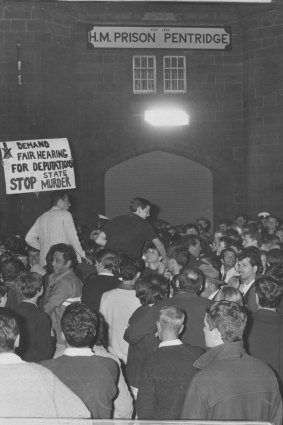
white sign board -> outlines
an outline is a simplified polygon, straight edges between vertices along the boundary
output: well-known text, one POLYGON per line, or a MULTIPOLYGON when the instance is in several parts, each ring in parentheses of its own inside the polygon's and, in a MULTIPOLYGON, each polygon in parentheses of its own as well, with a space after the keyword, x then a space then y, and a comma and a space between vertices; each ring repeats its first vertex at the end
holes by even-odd
POLYGON ((23 140, 18 141, 0 142, 0 148, 2 156, 2 163, 4 168, 6 187, 6 193, 10 194, 45 191, 76 188, 75 181, 73 163, 68 141, 65 137, 61 139, 23 140))
POLYGON ((94 48, 132 48, 136 49, 140 48, 145 49, 203 49, 218 50, 231 49, 231 27, 220 27, 222 28, 210 27, 206 28, 198 27, 133 27, 92 26, 88 32, 88 41, 94 48))

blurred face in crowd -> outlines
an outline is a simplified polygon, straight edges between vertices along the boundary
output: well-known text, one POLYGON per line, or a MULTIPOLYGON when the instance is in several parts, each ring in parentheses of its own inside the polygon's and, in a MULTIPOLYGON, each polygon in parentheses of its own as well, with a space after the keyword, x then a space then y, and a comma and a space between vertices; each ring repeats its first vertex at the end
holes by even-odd
POLYGON ((39 252, 32 251, 28 251, 28 255, 29 263, 31 267, 35 265, 35 264, 39 264, 39 252))
POLYGON ((189 251, 191 255, 192 255, 196 258, 199 258, 201 252, 201 248, 200 241, 198 241, 197 240, 196 245, 192 245, 189 247, 189 251))
POLYGON ((0 307, 5 307, 7 302, 7 293, 1 297, 0 298, 0 307))
POLYGON ((241 216, 238 216, 235 220, 235 224, 239 227, 241 228, 244 227, 244 226, 246 222, 246 221, 245 217, 241 216))
POLYGON ((57 204, 60 209, 64 210, 68 210, 71 205, 69 198, 69 197, 70 196, 66 195, 61 199, 59 200, 57 204))
POLYGON ((279 239, 281 244, 282 242, 283 244, 283 229, 279 229, 275 231, 275 237, 276 235, 279 239))
POLYGON ((146 206, 145 208, 138 207, 137 209, 137 213, 141 218, 146 219, 150 214, 150 206, 146 206))
POLYGON ((246 248, 252 246, 257 246, 257 240, 251 238, 251 235, 247 234, 246 233, 243 237, 243 241, 242 242, 243 248, 246 248))
POLYGON ((64 253, 55 251, 55 252, 53 255, 53 259, 52 263, 53 269, 55 275, 60 275, 62 274, 70 268, 71 261, 66 262, 64 258, 64 253))
POLYGON ((229 269, 235 266, 236 262, 236 255, 235 253, 231 251, 228 251, 224 253, 223 259, 223 263, 225 268, 229 268, 229 269))
POLYGON ((157 263, 159 261, 160 257, 158 250, 153 248, 149 248, 145 253, 144 258, 145 256, 145 262, 148 263, 157 263))
POLYGON ((238 270, 240 274, 241 280, 244 281, 252 280, 256 276, 257 266, 253 266, 252 267, 251 262, 249 257, 245 257, 247 258, 244 258, 238 262, 238 270))
POLYGON ((275 232, 278 223, 276 218, 274 217, 268 217, 267 220, 267 228, 269 233, 271 233, 275 232))

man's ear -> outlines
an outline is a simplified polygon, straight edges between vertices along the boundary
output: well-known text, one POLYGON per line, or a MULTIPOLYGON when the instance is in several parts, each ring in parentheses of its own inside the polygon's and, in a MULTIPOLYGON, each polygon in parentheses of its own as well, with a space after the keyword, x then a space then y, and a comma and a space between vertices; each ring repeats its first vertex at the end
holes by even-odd
POLYGON ((66 266, 69 268, 71 268, 71 263, 72 265, 71 260, 70 260, 66 262, 66 266))
POLYGON ((180 328, 178 334, 179 335, 180 335, 184 328, 184 323, 180 328))
POLYGON ((14 345, 14 349, 18 348, 19 347, 20 339, 20 334, 18 334, 15 340, 14 345))

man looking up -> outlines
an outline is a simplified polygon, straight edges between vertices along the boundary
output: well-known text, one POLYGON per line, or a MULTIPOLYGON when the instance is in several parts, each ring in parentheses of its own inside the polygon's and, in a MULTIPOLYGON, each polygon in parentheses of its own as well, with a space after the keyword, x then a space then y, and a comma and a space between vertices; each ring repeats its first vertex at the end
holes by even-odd
POLYGON ((121 252, 131 257, 141 257, 142 253, 142 249, 146 241, 152 241, 158 250, 162 257, 166 260, 166 253, 164 245, 160 240, 149 222, 145 221, 150 214, 151 204, 148 200, 141 198, 134 198, 130 204, 130 214, 116 217, 107 223, 99 234, 95 239, 95 241, 98 245, 102 245, 106 248, 112 249, 116 251, 121 252))
POLYGON ((66 307, 70 304, 81 300, 82 288, 82 283, 75 274, 73 270, 77 263, 76 254, 72 246, 61 243, 56 245, 52 246, 53 256, 52 264, 53 272, 49 277, 48 283, 44 299, 43 308, 46 313, 51 317, 52 326, 55 330, 57 343, 57 354, 61 350, 65 348, 65 341, 62 337, 61 327, 60 322, 66 307))
POLYGON ((220 301, 212 304, 208 310, 204 320, 204 330, 206 345, 210 350, 194 362, 194 366, 201 370, 194 377, 186 395, 181 418, 190 420, 261 421, 271 422, 277 425, 282 425, 282 402, 276 378, 271 368, 260 360, 248 355, 244 350, 242 338, 247 319, 247 315, 243 307, 234 302, 220 301))
POLYGON ((63 243, 72 245, 76 253, 78 262, 81 262, 81 258, 85 258, 85 254, 79 241, 76 230, 71 213, 67 211, 71 205, 68 193, 61 191, 56 191, 51 193, 50 200, 51 198, 51 209, 38 218, 25 237, 27 244, 36 249, 40 250, 40 265, 43 267, 46 263, 46 256, 51 246, 59 243, 63 243))

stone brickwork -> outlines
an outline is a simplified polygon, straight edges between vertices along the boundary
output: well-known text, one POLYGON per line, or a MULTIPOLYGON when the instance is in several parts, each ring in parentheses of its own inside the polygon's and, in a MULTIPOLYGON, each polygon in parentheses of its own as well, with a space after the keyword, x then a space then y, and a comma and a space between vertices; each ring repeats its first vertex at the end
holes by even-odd
MULTIPOLYGON (((265 6, 188 4, 59 2, 14 0, 13 2, 0 0, 0 122, 1 140, 32 138, 68 137, 75 158, 78 189, 75 193, 78 220, 91 223, 96 213, 104 210, 104 175, 109 167, 142 153, 158 150, 179 154, 198 162, 210 169, 213 175, 215 220, 243 211, 253 214, 260 209, 269 209, 280 216, 283 202, 280 192, 283 184, 283 170, 279 166, 283 153, 281 140, 282 118, 282 34, 283 17, 282 6, 277 2, 265 6), (88 24, 166 26, 221 26, 228 25, 232 27, 232 51, 142 51, 141 54, 155 54, 160 64, 164 54, 179 54, 187 57, 187 93, 182 95, 164 95, 160 89, 155 96, 134 95, 132 87, 132 57, 136 52, 132 50, 96 50, 87 46, 86 28, 88 24), (169 100, 182 104, 191 115, 190 126, 175 130, 162 130, 145 126, 141 116, 145 107, 152 102, 169 100), (21 42, 22 86, 17 85, 17 42, 21 42)), ((0 197, 2 213, 10 229, 20 222, 20 196, 9 197, 4 195, 3 169, 0 173, 0 197)))

